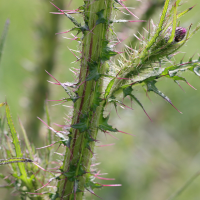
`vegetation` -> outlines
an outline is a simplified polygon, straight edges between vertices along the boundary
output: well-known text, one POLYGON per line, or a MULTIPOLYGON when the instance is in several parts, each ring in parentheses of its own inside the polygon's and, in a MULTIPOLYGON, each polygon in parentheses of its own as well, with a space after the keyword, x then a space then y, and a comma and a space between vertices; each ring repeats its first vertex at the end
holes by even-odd
MULTIPOLYGON (((99 135, 113 136, 116 132, 133 135, 118 128, 117 124, 112 123, 110 110, 114 109, 118 115, 118 106, 132 110, 132 102, 138 104, 149 118, 148 129, 152 127, 151 121, 155 121, 147 113, 145 108, 138 98, 138 88, 143 88, 147 96, 150 92, 160 96, 180 112, 166 95, 157 88, 158 80, 170 79, 179 85, 179 81, 183 81, 193 88, 184 77, 180 76, 182 72, 189 71, 200 77, 200 58, 195 59, 191 57, 186 62, 184 57, 175 63, 174 58, 178 51, 198 30, 200 26, 192 27, 192 23, 187 27, 183 27, 178 19, 187 14, 193 7, 187 8, 183 11, 179 11, 180 0, 171 3, 167 0, 164 3, 160 20, 156 26, 151 20, 142 33, 134 33, 138 41, 134 40, 130 43, 136 47, 125 45, 122 52, 117 51, 116 44, 121 43, 114 30, 114 23, 143 23, 144 20, 116 19, 115 15, 122 7, 133 18, 139 18, 120 1, 107 0, 101 1, 89 1, 75 9, 66 11, 51 3, 57 10, 54 14, 65 15, 72 23, 74 27, 63 33, 76 32, 72 39, 79 43, 79 53, 80 69, 74 69, 75 78, 74 82, 61 82, 47 70, 46 72, 55 82, 48 81, 62 87, 66 93, 64 98, 58 101, 73 107, 73 113, 67 117, 64 125, 59 123, 53 125, 47 103, 45 105, 45 111, 46 119, 37 118, 49 129, 47 143, 44 147, 43 153, 30 143, 21 121, 19 121, 24 140, 25 150, 23 151, 13 123, 10 110, 7 102, 1 103, 1 107, 5 107, 6 113, 4 118, 2 114, 1 123, 2 144, 4 148, 4 159, 0 160, 1 165, 11 164, 12 176, 0 175, 7 183, 6 188, 13 188, 20 193, 21 199, 74 199, 79 200, 83 199, 86 190, 93 195, 98 197, 94 189, 110 186, 121 186, 121 184, 115 184, 99 183, 96 179, 113 180, 101 177, 101 173, 97 171, 95 161, 95 146, 99 146, 99 135), (83 21, 73 16, 75 14, 82 16, 83 21), (55 153, 60 154, 60 159, 56 158, 55 153), (127 99, 131 101, 129 104, 127 99), (50 185, 55 187, 48 187, 50 185)), ((44 59, 38 63, 51 63, 50 71, 54 67, 55 55, 56 43, 53 36, 48 38, 53 45, 49 44, 42 29, 42 41, 41 49, 45 49, 44 59)), ((172 197, 168 194, 163 198, 176 199, 200 173, 195 173, 172 197)), ((37 99, 31 103, 38 105, 41 115, 43 108, 44 90, 47 86, 43 87, 43 76, 40 75, 35 88, 42 86, 42 103, 38 104, 37 99)), ((27 119, 27 131, 34 129, 31 135, 37 137, 38 125, 36 124, 30 129, 31 120, 27 119)), ((0 47, 2 52, 5 37, 3 33, 0 47)), ((141 199, 146 199, 145 194, 138 194, 141 199)), ((135 193, 130 199, 138 199, 135 193)), ((37 88, 31 96, 35 98, 37 88)), ((154 136, 157 140, 159 145, 159 136, 154 136)), ((143 192, 138 189, 134 189, 139 193, 143 192)), ((136 28, 141 31, 141 25, 136 28)), ((49 34, 56 31, 52 29, 49 34)), ((162 140, 167 142, 169 138, 162 140)), ((141 189, 146 187, 141 185, 141 189)))

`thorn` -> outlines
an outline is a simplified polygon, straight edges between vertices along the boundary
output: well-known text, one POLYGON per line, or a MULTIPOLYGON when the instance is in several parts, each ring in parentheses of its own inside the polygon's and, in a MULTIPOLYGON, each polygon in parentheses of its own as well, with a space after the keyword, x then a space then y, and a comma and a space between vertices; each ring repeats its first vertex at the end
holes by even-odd
POLYGON ((61 83, 52 75, 47 71, 45 69, 45 72, 49 74, 55 81, 61 85, 61 83))
POLYGON ((150 101, 152 104, 152 102, 148 94, 148 91, 146 91, 146 95, 150 101))
POLYGON ((198 90, 195 88, 190 84, 186 81, 187 84, 195 90, 198 90))
POLYGON ((141 39, 134 34, 133 34, 139 41, 143 41, 141 39))
POLYGON ((45 187, 49 184, 50 184, 51 181, 55 179, 52 178, 50 179, 49 179, 48 183, 47 183, 41 187, 35 190, 36 191, 37 191, 45 187))
POLYGON ((62 10, 56 6, 56 5, 51 2, 50 3, 61 12, 64 14, 66 14, 62 11, 64 10, 62 10))
POLYGON ((52 175, 53 173, 47 170, 46 170, 40 166, 40 165, 35 162, 32 162, 32 163, 42 170, 46 172, 50 172, 52 175))
POLYGON ((128 9, 121 1, 122 0, 120 0, 118 1, 120 5, 121 5, 133 16, 138 19, 140 19, 135 15, 129 10, 128 9))
POLYGON ((71 49, 68 48, 70 47, 67 47, 70 51, 77 59, 77 60, 81 59, 79 58, 73 53, 71 49))
POLYGON ((47 80, 47 82, 51 83, 52 84, 59 85, 61 84, 57 83, 47 80))
POLYGON ((100 177, 96 175, 94 175, 95 178, 103 180, 116 180, 113 178, 106 178, 100 177))
POLYGON ((71 28, 70 30, 63 32, 55 33, 56 35, 60 34, 67 33, 73 30, 71 28))
POLYGON ((65 155, 57 152, 53 152, 56 154, 61 155, 59 156, 63 156, 65 155))
POLYGON ((120 119, 121 119, 118 113, 116 105, 115 108, 117 115, 119 118, 120 119))
POLYGON ((103 185, 101 186, 107 187, 111 187, 122 186, 122 184, 110 184, 108 185, 103 185))
POLYGON ((126 134, 133 136, 135 135, 131 134, 121 131, 118 130, 118 132, 126 134))
POLYGON ((98 145, 95 147, 99 147, 112 146, 116 144, 114 143, 110 144, 100 145, 98 145))
POLYGON ((172 103, 170 100, 168 100, 164 99, 173 106, 178 112, 182 114, 182 112, 177 109, 172 103))
POLYGON ((119 140, 119 139, 108 132, 106 131, 103 132, 106 133, 112 137, 118 140, 119 140))
POLYGON ((181 86, 178 81, 175 81, 181 89, 185 92, 185 91, 181 86))
POLYGON ((50 147, 57 143, 58 142, 55 142, 51 144, 43 147, 35 148, 37 149, 41 149, 50 147))

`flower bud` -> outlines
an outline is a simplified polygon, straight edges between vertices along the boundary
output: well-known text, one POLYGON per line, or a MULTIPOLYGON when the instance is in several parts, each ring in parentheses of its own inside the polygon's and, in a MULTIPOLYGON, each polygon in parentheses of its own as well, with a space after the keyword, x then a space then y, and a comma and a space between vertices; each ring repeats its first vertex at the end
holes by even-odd
POLYGON ((175 39, 174 37, 175 42, 180 42, 182 39, 183 41, 183 39, 185 36, 187 31, 186 28, 181 27, 177 27, 175 33, 175 39))
MULTIPOLYGON (((180 27, 176 27, 174 40, 173 43, 176 42, 180 42, 185 37, 187 30, 186 28, 180 27)), ((169 27, 166 32, 165 39, 166 43, 169 39, 172 31, 172 27, 169 27)))

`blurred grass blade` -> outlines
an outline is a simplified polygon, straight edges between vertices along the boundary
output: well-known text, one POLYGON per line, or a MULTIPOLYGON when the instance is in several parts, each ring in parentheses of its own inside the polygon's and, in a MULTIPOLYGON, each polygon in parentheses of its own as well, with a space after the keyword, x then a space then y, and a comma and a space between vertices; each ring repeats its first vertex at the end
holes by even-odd
MULTIPOLYGON (((47 121, 48 126, 51 127, 51 122, 50 118, 48 105, 48 101, 46 99, 45 104, 45 110, 47 121)), ((51 144, 53 140, 52 135, 52 133, 50 129, 48 129, 48 143, 51 144)))
MULTIPOLYGON (((8 125, 10 129, 11 134, 14 146, 16 155, 16 157, 20 157, 19 158, 23 157, 23 155, 21 151, 20 144, 19 140, 18 139, 16 131, 12 120, 9 107, 7 103, 6 104, 6 116, 8 125)), ((19 170, 21 174, 20 178, 26 183, 28 187, 32 187, 32 183, 29 181, 28 180, 27 174, 26 172, 24 163, 18 163, 19 170)))
POLYGON ((12 121, 12 120, 9 107, 7 103, 6 105, 6 116, 9 128, 10 128, 11 134, 13 141, 14 146, 15 148, 16 156, 19 157, 23 157, 23 155, 21 151, 20 145, 17 135, 14 125, 12 121))
MULTIPOLYGON (((46 152, 45 156, 46 154, 45 158, 46 160, 45 164, 46 162, 45 168, 48 168, 52 154, 53 153, 51 148, 46 148, 46 152)), ((51 122, 49 112, 48 102, 49 101, 45 100, 45 110, 47 121, 48 126, 51 127, 51 122)), ((49 144, 52 144, 53 139, 54 135, 53 135, 51 130, 49 128, 48 131, 48 139, 46 141, 48 140, 49 141, 45 143, 49 144)))
POLYGON ((166 200, 174 200, 184 192, 196 178, 200 175, 200 171, 197 172, 191 177, 190 178, 187 182, 186 180, 186 183, 176 192, 169 198, 166 200))
MULTIPOLYGON (((5 149, 5 153, 7 158, 12 157, 13 157, 12 153, 10 149, 10 145, 11 147, 10 142, 9 140, 8 143, 7 143, 9 147, 9 149, 5 149)), ((18 174, 18 170, 16 165, 13 163, 11 163, 11 166, 10 166, 13 172, 12 173, 18 174)))
POLYGON ((5 24, 4 28, 0 41, 0 62, 1 60, 2 54, 5 41, 8 30, 9 25, 10 21, 8 19, 5 24))
POLYGON ((23 135, 25 143, 29 153, 30 159, 34 160, 32 159, 34 159, 33 154, 33 152, 31 148, 31 145, 28 139, 26 132, 22 123, 20 119, 21 118, 18 118, 19 122, 23 135))

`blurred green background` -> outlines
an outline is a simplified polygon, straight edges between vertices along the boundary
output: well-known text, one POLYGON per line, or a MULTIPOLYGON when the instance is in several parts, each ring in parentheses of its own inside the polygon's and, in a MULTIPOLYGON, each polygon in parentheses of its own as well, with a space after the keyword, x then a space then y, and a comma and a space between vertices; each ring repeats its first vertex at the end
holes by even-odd
MULTIPOLYGON (((158 82, 158 88, 170 98, 172 102, 183 114, 178 112, 164 100, 153 94, 149 93, 151 101, 149 100, 141 87, 137 88, 136 96, 140 99, 153 122, 151 122, 137 104, 133 104, 134 111, 118 108, 118 115, 113 111, 110 123, 120 130, 133 134, 135 136, 116 134, 117 140, 109 136, 99 133, 101 144, 115 143, 114 146, 96 148, 96 162, 101 164, 96 167, 103 173, 109 173, 103 177, 115 178, 115 181, 96 180, 104 184, 122 184, 122 187, 107 187, 94 192, 105 200, 165 200, 180 187, 194 174, 200 169, 200 79, 192 73, 184 71, 183 75, 197 90, 193 89, 186 84, 181 82, 184 91, 170 80, 164 78, 158 82)), ((36 122, 30 122, 38 124, 37 115, 45 119, 42 113, 33 113, 32 106, 34 98, 39 99, 37 88, 37 82, 43 80, 46 90, 41 92, 49 99, 61 99, 67 96, 60 86, 45 83, 47 79, 53 81, 46 73, 45 69, 61 82, 74 81, 74 75, 68 68, 79 68, 79 64, 74 57, 68 48, 81 50, 77 42, 65 39, 64 37, 72 37, 70 33, 54 35, 47 41, 48 28, 58 23, 57 32, 67 31, 73 26, 65 16, 58 16, 48 13, 55 10, 49 1, 43 0, 26 1, 22 0, 16 1, 12 0, 6 1, 0 0, 0 33, 2 33, 6 20, 10 18, 10 25, 0 65, 0 102, 8 101, 16 127, 19 131, 18 115, 27 128, 27 132, 37 148, 46 137, 45 127, 41 126, 38 132, 28 125, 31 115, 36 122), (49 69, 41 67, 43 58, 48 58, 47 53, 53 46, 54 54, 53 66, 49 69), (58 18, 56 23, 52 24, 53 17, 58 18), (55 39, 54 46, 48 44, 55 39), (45 48, 43 44, 50 45, 45 48)), ((146 0, 142 1, 127 1, 125 5, 136 8, 131 11, 135 13, 142 19, 153 19, 154 23, 158 23, 163 1, 155 0, 146 0)), ((192 23, 194 28, 200 20, 200 4, 198 0, 192 0, 188 2, 183 0, 179 11, 195 5, 194 9, 180 19, 182 27, 187 27, 192 23)), ((185 54, 184 61, 188 61, 192 55, 195 60, 200 52, 200 31, 180 49, 181 53, 175 57, 178 62, 185 54)), ((197 178, 176 200, 200 200, 200 178, 197 178)), ((62 105, 54 106, 55 102, 50 102, 50 109, 52 122, 64 124, 64 117, 71 111, 62 105)), ((128 37, 132 38, 133 33, 140 26, 139 22, 116 26, 116 31, 121 39, 128 37)), ((77 9, 83 2, 79 0, 69 1, 53 0, 56 5, 60 4, 62 9, 77 9)), ((1 199, 19 199, 12 195, 10 190, 1 189, 1 199)), ((99 199, 89 193, 85 199, 99 199)), ((125 18, 119 12, 115 18, 125 18)), ((126 104, 130 106, 130 102, 126 100, 126 104)), ((131 41, 127 39, 125 43, 131 41)), ((47 62, 47 66, 52 64, 47 62)))

